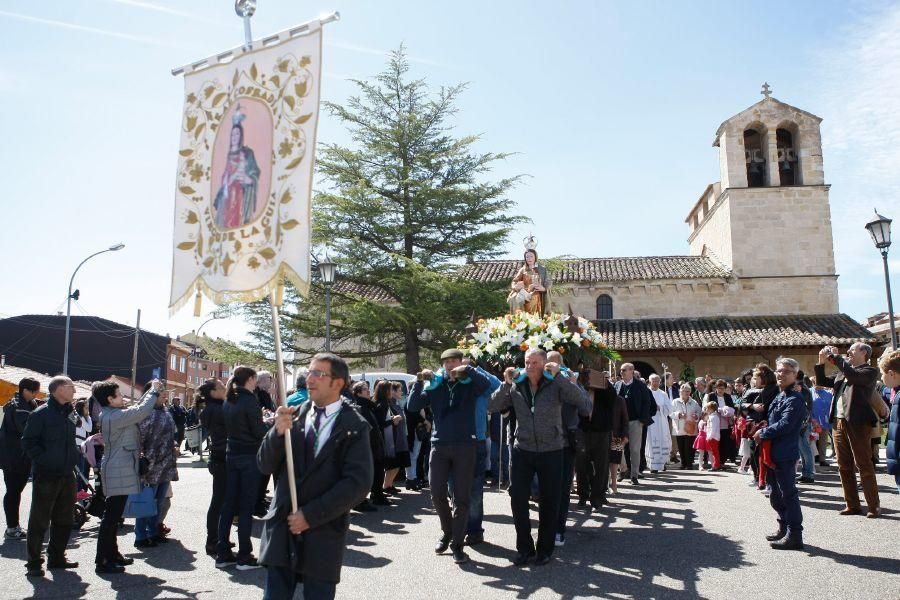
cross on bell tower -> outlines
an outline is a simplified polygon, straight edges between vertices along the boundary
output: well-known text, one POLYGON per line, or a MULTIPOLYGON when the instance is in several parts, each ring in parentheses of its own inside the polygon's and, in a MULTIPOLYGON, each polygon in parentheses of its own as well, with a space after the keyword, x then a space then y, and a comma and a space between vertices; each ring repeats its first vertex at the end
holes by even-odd
POLYGON ((763 91, 759 92, 767 98, 771 96, 772 92, 770 87, 768 83, 766 82, 762 85, 762 90, 763 91))

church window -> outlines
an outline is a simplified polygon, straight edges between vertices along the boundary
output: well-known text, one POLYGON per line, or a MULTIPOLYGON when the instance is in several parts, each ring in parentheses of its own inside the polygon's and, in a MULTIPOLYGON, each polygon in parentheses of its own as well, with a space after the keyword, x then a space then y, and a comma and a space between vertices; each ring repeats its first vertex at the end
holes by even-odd
POLYGON ((766 185, 766 178, 767 170, 766 165, 765 136, 758 129, 750 128, 744 131, 744 145, 747 174, 748 187, 762 187, 766 185))
POLYGON ((597 299, 597 320, 613 319, 613 307, 612 298, 606 294, 602 294, 597 299))
POLYGON ((776 131, 777 157, 780 182, 780 186, 790 186, 800 184, 798 167, 799 163, 795 144, 794 135, 787 129, 779 127, 776 131))

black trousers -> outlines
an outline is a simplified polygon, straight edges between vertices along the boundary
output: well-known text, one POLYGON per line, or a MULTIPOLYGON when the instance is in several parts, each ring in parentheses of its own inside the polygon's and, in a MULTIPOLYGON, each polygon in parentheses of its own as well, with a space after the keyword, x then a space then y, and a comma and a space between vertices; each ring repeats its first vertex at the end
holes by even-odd
POLYGON ((218 540, 218 528, 219 520, 226 493, 227 485, 227 469, 224 460, 214 462, 211 460, 208 465, 208 470, 213 477, 212 486, 212 493, 206 519, 206 528, 207 532, 206 541, 206 546, 213 546, 217 544, 218 540))
POLYGON ((374 470, 373 471, 373 479, 369 497, 373 500, 386 497, 383 489, 384 477, 385 473, 383 460, 380 460, 373 457, 374 470))
POLYGON ((693 463, 695 450, 693 448, 693 444, 695 440, 696 436, 680 435, 676 437, 679 456, 681 461, 681 465, 683 469, 690 469, 693 463))
MULTIPOLYGON (((566 523, 571 501, 571 489, 573 481, 576 451, 574 447, 563 447, 562 480, 559 508, 559 513, 556 532, 559 534, 564 535, 566 531, 566 523)), ((575 437, 570 435, 570 439, 575 437)))
POLYGON ((551 556, 554 550, 556 529, 558 520, 560 495, 559 490, 562 484, 563 450, 540 452, 532 452, 513 447, 510 486, 511 506, 517 536, 516 547, 518 552, 524 554, 534 554, 536 549, 538 555, 551 556), (531 482, 537 474, 540 500, 539 507, 539 525, 536 548, 531 533, 531 525, 528 504, 531 492, 531 482))
MULTIPOLYGON (((476 443, 470 443, 433 445, 430 454, 429 484, 433 504, 439 518, 443 537, 450 537, 452 548, 462 548, 468 524, 471 495, 477 452, 476 443), (452 478, 454 503, 451 509, 449 495, 449 483, 452 478)), ((555 492, 558 499, 558 486, 555 492)))
POLYGON ((97 548, 95 562, 99 564, 104 564, 115 560, 119 554, 117 542, 117 533, 119 521, 122 517, 128 496, 123 494, 106 498, 105 508, 102 516, 97 539, 97 548))
POLYGON ((23 472, 10 469, 4 469, 3 473, 4 475, 5 491, 3 502, 7 528, 14 528, 20 526, 19 513, 22 492, 26 486, 29 475, 27 471, 23 472))
POLYGON ((262 474, 260 481, 258 495, 257 499, 256 508, 263 508, 267 493, 270 479, 270 476, 266 474, 262 474))
POLYGON ((42 549, 44 536, 49 526, 50 532, 47 554, 50 561, 60 561, 64 558, 72 527, 76 488, 74 472, 58 478, 39 474, 34 477, 32 489, 32 502, 27 531, 27 566, 39 566, 42 562, 42 549))
POLYGON ((580 433, 576 463, 578 482, 578 494, 580 499, 589 500, 592 505, 598 506, 606 502, 606 493, 609 483, 609 453, 611 441, 611 432, 601 432, 591 431, 580 433))

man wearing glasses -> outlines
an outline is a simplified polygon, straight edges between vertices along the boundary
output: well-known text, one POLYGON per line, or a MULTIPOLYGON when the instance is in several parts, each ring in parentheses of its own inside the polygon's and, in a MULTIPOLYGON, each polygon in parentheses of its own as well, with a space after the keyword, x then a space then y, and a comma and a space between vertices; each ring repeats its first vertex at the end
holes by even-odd
POLYGON ((771 441, 771 457, 776 467, 768 471, 768 483, 771 487, 770 504, 778 514, 778 531, 766 537, 772 548, 780 550, 802 550, 804 546, 802 539, 802 514, 795 479, 796 463, 799 459, 800 432, 806 415, 806 407, 801 393, 794 389, 800 364, 792 358, 779 358, 776 363, 776 380, 781 391, 772 402, 768 412, 768 424, 753 435, 757 443, 762 439, 771 441))
POLYGON ((267 567, 265 600, 292 599, 298 582, 303 584, 303 596, 306 600, 334 599, 340 575, 350 511, 367 495, 373 478, 372 456, 369 439, 369 423, 340 395, 350 380, 347 362, 332 353, 320 353, 313 357, 306 377, 310 401, 295 409, 284 406, 278 407, 273 428, 266 434, 257 455, 257 462, 261 472, 270 475, 278 473, 274 502, 265 518, 261 540, 260 563, 267 567), (292 513, 284 437, 289 431, 291 436, 294 471, 296 475, 298 510, 292 513))
POLYGON ((76 569, 79 563, 66 560, 65 552, 72 528, 76 486, 74 469, 78 462, 79 454, 75 439, 75 432, 77 419, 72 406, 75 390, 72 380, 64 376, 58 376, 51 379, 48 388, 50 396, 45 404, 35 409, 28 419, 23 432, 22 446, 33 466, 32 502, 27 532, 27 576, 32 577, 44 576, 42 550, 44 536, 49 526, 50 530, 47 567, 51 569, 76 569))

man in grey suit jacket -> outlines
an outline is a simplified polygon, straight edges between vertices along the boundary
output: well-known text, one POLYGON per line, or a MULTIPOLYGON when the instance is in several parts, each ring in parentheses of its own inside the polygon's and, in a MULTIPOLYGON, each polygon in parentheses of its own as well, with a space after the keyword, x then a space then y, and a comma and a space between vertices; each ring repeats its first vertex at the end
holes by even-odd
POLYGON ((278 474, 274 501, 265 519, 261 542, 260 561, 268 570, 264 599, 292 599, 297 584, 302 582, 304 599, 333 599, 339 579, 350 512, 369 492, 373 475, 369 424, 350 404, 342 400, 341 392, 350 380, 348 366, 344 360, 331 353, 321 353, 313 356, 307 378, 310 402, 304 403, 296 414, 285 405, 278 408, 274 427, 265 436, 257 455, 257 462, 262 474, 278 474), (285 435, 288 431, 291 436, 293 463, 297 489, 298 510, 292 513, 285 449, 285 435))

